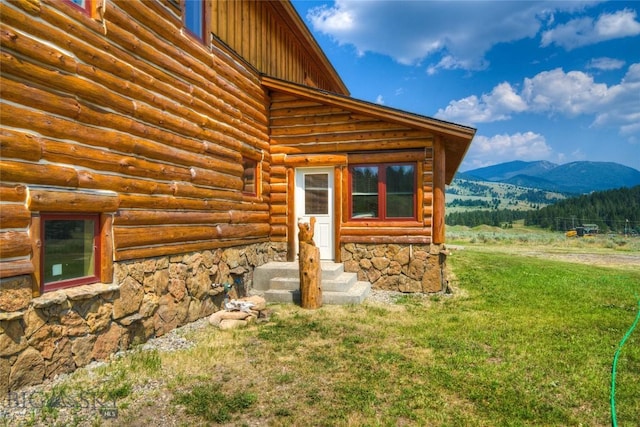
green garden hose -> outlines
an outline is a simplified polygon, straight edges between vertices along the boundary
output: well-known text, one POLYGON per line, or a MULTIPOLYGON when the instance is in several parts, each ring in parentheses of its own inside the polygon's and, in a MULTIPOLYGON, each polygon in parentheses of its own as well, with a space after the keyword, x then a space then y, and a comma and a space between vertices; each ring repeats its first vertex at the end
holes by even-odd
POLYGON ((640 319, 640 299, 636 293, 636 298, 638 301, 638 306, 639 308, 635 320, 632 325, 626 333, 620 343, 615 353, 613 361, 612 370, 611 395, 610 393, 612 424, 613 427, 617 427, 617 420, 615 406, 615 382, 617 365, 618 357, 623 346, 626 341, 631 334, 638 323, 640 319))

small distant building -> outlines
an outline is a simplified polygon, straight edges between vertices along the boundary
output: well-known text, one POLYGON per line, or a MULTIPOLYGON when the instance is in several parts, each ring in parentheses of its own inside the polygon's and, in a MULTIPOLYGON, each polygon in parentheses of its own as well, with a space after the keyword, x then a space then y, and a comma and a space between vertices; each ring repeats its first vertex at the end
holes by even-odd
POLYGON ((581 237, 587 235, 593 235, 598 234, 599 230, 599 229, 598 225, 594 224, 584 224, 581 226, 576 228, 575 230, 578 237, 581 237))

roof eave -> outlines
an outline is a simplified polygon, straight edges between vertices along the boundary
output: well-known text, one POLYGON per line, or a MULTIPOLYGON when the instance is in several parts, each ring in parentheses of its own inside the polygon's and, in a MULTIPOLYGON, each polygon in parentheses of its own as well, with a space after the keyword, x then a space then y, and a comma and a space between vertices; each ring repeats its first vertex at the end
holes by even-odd
POLYGON ((444 121, 403 111, 356 99, 343 95, 304 86, 266 76, 262 76, 262 83, 266 88, 286 93, 291 95, 325 104, 342 108, 355 112, 372 116, 384 120, 411 127, 415 129, 427 131, 444 139, 447 157, 445 179, 446 183, 450 184, 466 153, 476 132, 475 128, 444 121))

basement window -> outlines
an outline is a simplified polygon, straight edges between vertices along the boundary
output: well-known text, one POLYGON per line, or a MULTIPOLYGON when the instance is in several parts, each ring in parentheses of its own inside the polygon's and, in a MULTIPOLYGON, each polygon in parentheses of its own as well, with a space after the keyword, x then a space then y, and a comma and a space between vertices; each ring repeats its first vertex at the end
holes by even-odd
POLYGON ((98 214, 41 214, 41 274, 43 286, 43 291, 47 291, 81 285, 99 282, 100 254, 100 218, 98 214))

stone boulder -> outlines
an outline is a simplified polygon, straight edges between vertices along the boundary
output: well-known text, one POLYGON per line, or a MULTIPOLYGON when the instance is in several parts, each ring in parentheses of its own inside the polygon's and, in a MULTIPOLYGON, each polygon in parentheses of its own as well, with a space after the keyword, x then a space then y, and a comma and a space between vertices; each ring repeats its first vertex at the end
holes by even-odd
POLYGON ((11 370, 11 365, 8 359, 0 358, 0 400, 8 393, 9 389, 9 378, 11 370))
POLYGON ((21 310, 27 307, 32 297, 32 291, 30 282, 27 278, 13 279, 4 279, 0 281, 0 310, 10 312, 21 310))
POLYGON ((17 357, 17 358, 11 369, 9 377, 9 389, 14 390, 19 388, 38 384, 42 383, 45 373, 45 364, 44 359, 40 353, 36 349, 29 347, 17 357))
POLYGON ((87 314, 86 319, 88 325, 91 333, 95 333, 104 329, 110 324, 113 308, 113 304, 109 303, 105 303, 101 304, 97 304, 94 306, 95 310, 87 314))
MULTIPOLYGON (((245 311, 234 309, 223 309, 213 313, 209 318, 209 323, 221 329, 233 329, 238 327, 245 326, 259 318, 264 319, 268 318, 268 316, 263 314, 266 310, 266 301, 263 297, 257 296, 250 296, 231 301, 232 303, 236 302, 241 303, 245 302, 250 303, 249 311, 245 311)), ((239 306, 243 304, 236 304, 239 306)))
POLYGON ((114 323, 112 323, 109 329, 105 332, 97 336, 92 352, 92 359, 99 360, 106 360, 110 355, 115 353, 121 349, 121 341, 124 332, 123 328, 114 323))
POLYGON ((49 360, 45 360, 45 374, 47 378, 55 377, 57 375, 64 373, 72 372, 76 367, 72 354, 72 346, 69 338, 65 337, 55 342, 55 348, 49 360))
POLYGON ((113 305, 113 318, 118 319, 134 313, 138 311, 142 302, 144 294, 144 289, 140 282, 130 276, 125 279, 121 285, 119 298, 116 299, 113 305))
POLYGON ((0 328, 0 357, 5 356, 11 356, 24 350, 27 346, 26 339, 23 338, 24 330, 20 322, 16 320, 8 322, 5 322, 4 328, 0 328))
POLYGON ((71 351, 73 360, 77 367, 81 367, 86 365, 90 363, 92 359, 92 353, 93 349, 96 339, 96 335, 86 335, 88 336, 79 337, 75 339, 71 342, 71 351))

